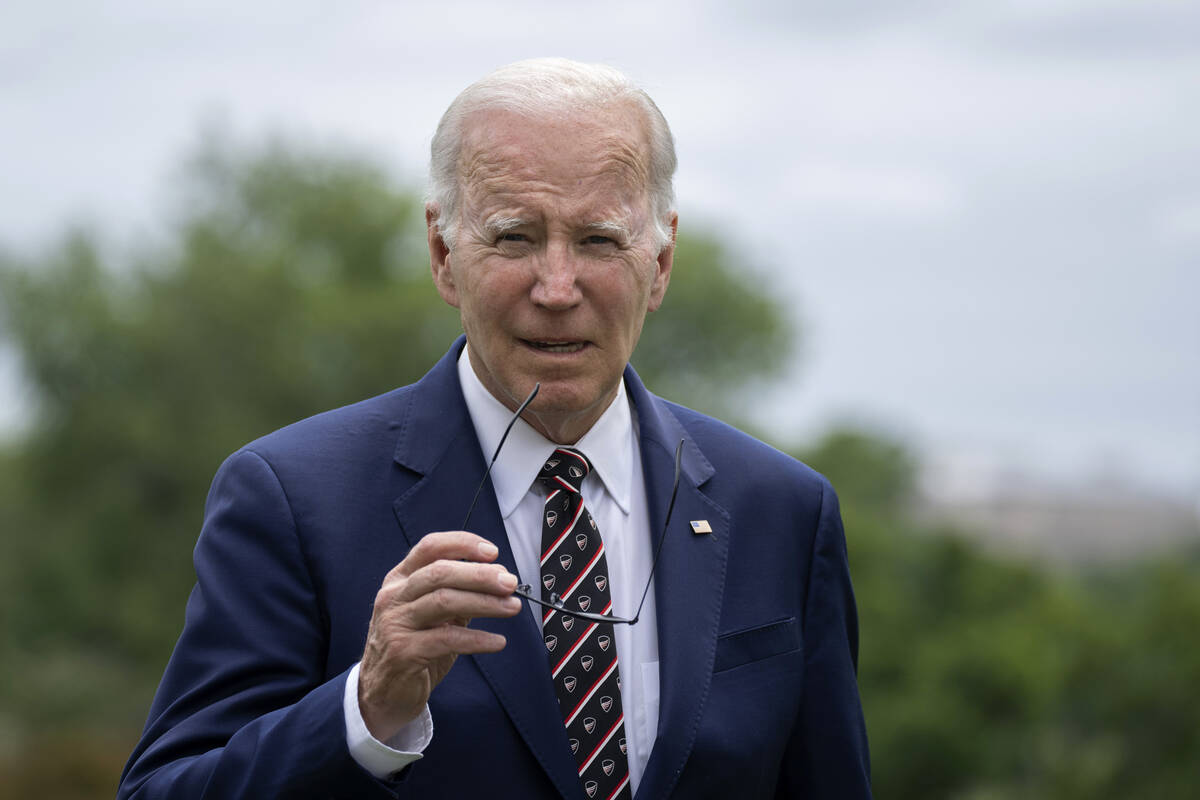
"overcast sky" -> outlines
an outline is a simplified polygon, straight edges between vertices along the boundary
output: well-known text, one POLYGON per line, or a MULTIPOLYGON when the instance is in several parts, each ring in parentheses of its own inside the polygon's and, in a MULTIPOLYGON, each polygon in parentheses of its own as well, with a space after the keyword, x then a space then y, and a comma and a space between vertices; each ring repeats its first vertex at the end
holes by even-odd
MULTIPOLYGON (((526 56, 557 55, 618 65, 648 89, 671 121, 678 143, 681 228, 713 230, 735 244, 738 257, 794 308, 805 335, 784 384, 758 401, 760 418, 784 441, 811 437, 835 420, 852 419, 899 433, 933 459, 963 471, 1009 469, 1073 480, 1104 476, 1200 498, 1200 4, 1183 0, 964 2, 534 2, 176 2, 5 4, 0 22, 0 244, 32 253, 51 242, 68 222, 84 220, 131 240, 162 225, 173 169, 194 148, 205 120, 220 119, 240 141, 255 142, 269 134, 358 147, 412 180, 423 179, 429 137, 441 111, 459 90, 491 68, 526 56)), ((10 358, 0 394, 0 420, 14 418, 10 358)))

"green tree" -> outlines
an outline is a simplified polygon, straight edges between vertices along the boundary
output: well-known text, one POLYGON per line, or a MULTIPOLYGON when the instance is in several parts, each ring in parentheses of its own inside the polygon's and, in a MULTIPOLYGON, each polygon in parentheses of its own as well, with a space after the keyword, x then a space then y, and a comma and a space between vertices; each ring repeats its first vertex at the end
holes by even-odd
POLYGON ((678 237, 673 275, 663 307, 649 318, 632 361, 653 391, 694 408, 726 418, 738 417, 737 405, 755 385, 775 376, 790 352, 796 337, 790 320, 783 311, 780 297, 767 290, 765 277, 735 262, 728 248, 711 235, 688 233, 686 229, 678 237))
POLYGON ((914 521, 909 513, 915 460, 901 445, 859 431, 835 430, 799 455, 833 480, 841 499, 862 630, 859 681, 869 731, 876 796, 899 800, 950 798, 969 800, 1115 800, 1132 797, 1185 798, 1195 793, 1195 754, 1200 751, 1200 595, 1200 563, 1196 556, 1110 567, 1101 573, 1052 569, 1027 558, 988 554, 957 533, 914 521))

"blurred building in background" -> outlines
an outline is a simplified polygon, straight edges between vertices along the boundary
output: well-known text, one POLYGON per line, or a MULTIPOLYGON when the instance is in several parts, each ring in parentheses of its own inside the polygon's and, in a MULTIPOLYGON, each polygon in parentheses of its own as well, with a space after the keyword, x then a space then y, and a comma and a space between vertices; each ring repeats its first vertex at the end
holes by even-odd
POLYGON ((998 551, 1070 563, 1142 559, 1166 553, 1182 545, 1200 543, 1200 505, 1165 491, 1155 491, 1120 476, 1058 482, 985 461, 962 459, 932 459, 922 467, 915 513, 926 522, 950 526, 983 545, 998 551))

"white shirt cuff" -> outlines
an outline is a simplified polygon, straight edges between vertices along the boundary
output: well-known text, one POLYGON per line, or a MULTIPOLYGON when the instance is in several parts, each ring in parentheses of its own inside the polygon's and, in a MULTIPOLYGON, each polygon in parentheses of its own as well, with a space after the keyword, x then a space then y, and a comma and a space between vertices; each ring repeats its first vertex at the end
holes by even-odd
POLYGON ((399 731, 385 743, 378 740, 368 730, 362 717, 358 701, 358 681, 360 664, 355 664, 348 675, 344 693, 344 711, 348 749, 354 760, 368 772, 378 779, 389 779, 409 764, 420 759, 431 741, 433 732, 432 718, 427 704, 419 716, 399 731))

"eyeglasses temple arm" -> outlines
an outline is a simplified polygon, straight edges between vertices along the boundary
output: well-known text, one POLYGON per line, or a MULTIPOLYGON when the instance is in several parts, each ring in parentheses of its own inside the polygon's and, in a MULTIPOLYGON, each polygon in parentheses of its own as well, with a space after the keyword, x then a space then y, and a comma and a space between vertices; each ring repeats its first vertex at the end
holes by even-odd
POLYGON ((662 531, 652 562, 649 578, 636 611, 629 624, 635 623, 639 620, 641 611, 650 587, 662 549, 673 510, 679 486, 681 474, 681 457, 684 442, 681 438, 676 448, 675 455, 674 476, 673 487, 662 531))
POLYGON ((516 421, 536 397, 540 388, 540 382, 536 382, 530 393, 516 411, 507 426, 498 444, 481 481, 475 493, 460 529, 465 530, 475 507, 479 496, 484 486, 510 432, 516 421))

